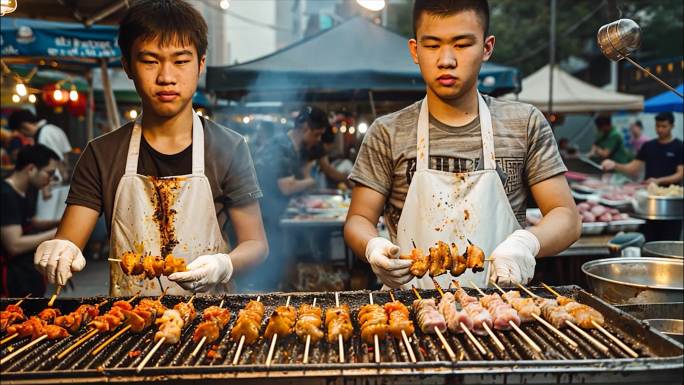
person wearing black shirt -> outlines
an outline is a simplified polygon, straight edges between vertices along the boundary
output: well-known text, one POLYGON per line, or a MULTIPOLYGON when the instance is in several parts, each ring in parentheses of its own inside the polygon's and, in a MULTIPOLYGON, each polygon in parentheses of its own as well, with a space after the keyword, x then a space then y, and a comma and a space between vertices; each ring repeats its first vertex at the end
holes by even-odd
MULTIPOLYGON (((657 138, 643 144, 638 153, 636 159, 626 164, 617 164, 609 160, 603 161, 602 166, 604 171, 616 170, 636 178, 645 167, 644 179, 646 183, 654 183, 658 185, 667 186, 674 184, 682 184, 684 176, 683 144, 681 140, 672 137, 672 131, 674 124, 674 115, 670 112, 663 112, 655 116, 657 138)), ((647 241, 673 240, 681 238, 682 220, 649 220, 641 229, 647 241)))
POLYGON ((39 297, 45 295, 45 284, 41 274, 33 267, 33 253, 40 243, 53 237, 56 231, 57 221, 40 221, 34 218, 36 210, 36 191, 49 184, 56 171, 60 157, 55 152, 43 145, 22 147, 18 153, 14 172, 0 183, 1 206, 0 225, 0 273, 2 277, 0 291, 1 297, 22 297, 28 294, 39 297))

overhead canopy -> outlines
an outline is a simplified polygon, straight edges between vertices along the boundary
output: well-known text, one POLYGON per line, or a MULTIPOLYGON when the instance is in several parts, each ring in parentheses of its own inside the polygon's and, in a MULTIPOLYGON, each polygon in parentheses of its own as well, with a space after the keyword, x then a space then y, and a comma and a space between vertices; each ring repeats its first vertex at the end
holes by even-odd
MULTIPOLYGON (((641 111, 644 105, 643 96, 607 91, 578 79, 572 76, 556 66, 553 72, 553 112, 566 113, 601 112, 624 111, 641 111)), ((548 112, 549 80, 549 64, 522 80, 522 91, 517 96, 518 100, 535 106, 544 112, 548 112)), ((505 98, 516 99, 515 94, 507 94, 505 98)))
POLYGON ((4 60, 15 58, 39 57, 45 59, 53 58, 61 60, 96 63, 96 59, 106 59, 117 62, 121 54, 117 42, 118 28, 109 26, 95 26, 87 28, 80 24, 56 22, 28 19, 3 17, 0 29, 1 35, 0 53, 4 60))
MULTIPOLYGON (((644 112, 683 112, 684 108, 684 100, 673 92, 671 91, 667 91, 652 97, 645 101, 644 106, 644 112)), ((676 89, 679 93, 684 93, 684 84, 680 84, 676 89)))
MULTIPOLYGON (((406 38, 375 24, 365 18, 357 17, 261 58, 238 65, 208 68, 206 82, 208 90, 217 92, 222 95, 268 92, 304 92, 308 90, 319 92, 334 92, 356 90, 391 91, 423 91, 425 87, 418 66, 414 64, 408 52, 406 38)), ((519 89, 518 69, 493 64, 485 62, 479 75, 481 91, 489 93, 502 90, 507 92, 519 89)))

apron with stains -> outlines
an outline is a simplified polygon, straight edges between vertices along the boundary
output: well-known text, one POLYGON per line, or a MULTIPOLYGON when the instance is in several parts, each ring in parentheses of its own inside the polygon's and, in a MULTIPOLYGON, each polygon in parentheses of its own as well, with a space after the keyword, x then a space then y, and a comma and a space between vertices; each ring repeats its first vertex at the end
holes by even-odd
MULTIPOLYGON (((483 249, 485 255, 489 256, 497 245, 520 226, 511 207, 496 168, 493 132, 490 112, 482 96, 478 92, 479 113, 482 141, 482 170, 466 173, 454 173, 429 169, 429 114, 427 98, 423 100, 418 120, 417 135, 417 158, 416 171, 410 184, 398 226, 396 245, 400 246, 402 254, 410 254, 414 242, 425 253, 439 241, 456 244, 461 255, 465 252, 468 240, 483 249)), ((485 271, 474 274, 470 268, 456 279, 449 272, 435 278, 442 288, 447 288, 453 278, 466 286, 470 286, 470 280, 480 287, 486 287, 491 268, 491 262, 485 262, 485 271)), ((415 278, 401 288, 410 289, 412 285, 421 288, 435 288, 428 272, 423 278, 415 278)))
MULTIPOLYGON (((210 184, 204 173, 204 141, 203 126, 197 114, 193 110, 192 149, 192 174, 180 176, 154 177, 137 174, 138 162, 142 131, 140 116, 135 122, 129 144, 125 172, 117 187, 112 218, 110 249, 110 258, 119 258, 124 252, 131 251, 164 257, 169 254, 185 259, 186 264, 203 254, 228 253, 228 246, 223 237, 218 223, 210 184)), ((134 276, 125 275, 118 263, 110 263, 110 296, 151 295, 161 294, 160 284, 157 279, 146 279, 144 275, 134 276)), ((162 275, 161 281, 168 294, 177 295, 191 294, 162 275)), ((224 288, 219 288, 217 294, 230 291, 228 285, 224 288)))

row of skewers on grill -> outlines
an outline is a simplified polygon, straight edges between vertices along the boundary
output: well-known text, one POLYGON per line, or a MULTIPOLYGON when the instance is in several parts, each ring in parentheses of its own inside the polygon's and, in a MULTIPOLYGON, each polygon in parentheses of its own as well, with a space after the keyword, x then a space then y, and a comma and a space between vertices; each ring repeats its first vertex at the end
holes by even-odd
MULTIPOLYGON (((486 351, 475 335, 482 336, 488 335, 501 351, 505 349, 492 330, 515 330, 537 354, 542 350, 519 327, 521 323, 538 321, 558 335, 569 345, 576 347, 577 343, 560 330, 571 327, 602 352, 607 353, 609 349, 583 329, 598 329, 632 357, 639 357, 636 353, 605 329, 603 316, 595 309, 558 294, 555 300, 538 297, 521 286, 531 297, 523 298, 518 290, 485 295, 478 298, 468 295, 459 285, 454 293, 437 288, 442 295, 439 301, 431 298, 423 299, 415 288, 416 299, 411 306, 419 329, 424 333, 437 335, 450 358, 455 361, 459 359, 444 337, 443 333, 465 333, 482 355, 486 356, 486 351)), ((178 343, 183 329, 193 322, 197 314, 191 301, 178 303, 170 310, 159 302, 163 296, 156 299, 143 298, 133 307, 135 297, 125 301, 116 301, 106 313, 99 315, 99 307, 104 304, 82 305, 73 312, 62 317, 57 309, 49 308, 26 320, 19 304, 9 306, 1 313, 2 325, 9 336, 0 342, 4 344, 10 339, 30 336, 34 340, 1 360, 2 364, 44 339, 66 338, 85 324, 91 329, 56 357, 62 359, 77 347, 98 333, 117 331, 114 335, 95 348, 90 354, 95 355, 126 332, 141 333, 156 325, 155 345, 137 367, 140 371, 161 345, 178 343)), ((339 303, 339 296, 336 292, 336 306, 323 310, 314 300, 312 304, 301 304, 298 309, 291 305, 289 296, 284 306, 276 307, 269 319, 262 337, 272 341, 265 365, 270 365, 277 339, 294 334, 305 344, 304 363, 308 362, 310 343, 324 339, 331 344, 338 343, 339 362, 345 362, 344 346, 355 333, 349 305, 339 303)), ((409 309, 390 292, 392 301, 382 305, 374 303, 372 294, 369 294, 369 303, 358 310, 357 317, 362 341, 374 346, 375 362, 381 362, 380 342, 389 336, 403 342, 412 362, 417 362, 409 338, 416 332, 409 309)), ((232 363, 238 364, 244 344, 253 344, 259 339, 265 308, 258 298, 249 302, 238 314, 229 334, 231 340, 238 344, 232 363)), ((231 318, 230 310, 223 308, 223 300, 219 306, 210 306, 203 311, 202 320, 194 330, 193 339, 197 344, 191 356, 196 356, 204 344, 218 340, 231 318)), ((209 348, 206 357, 211 358, 217 353, 209 348)))

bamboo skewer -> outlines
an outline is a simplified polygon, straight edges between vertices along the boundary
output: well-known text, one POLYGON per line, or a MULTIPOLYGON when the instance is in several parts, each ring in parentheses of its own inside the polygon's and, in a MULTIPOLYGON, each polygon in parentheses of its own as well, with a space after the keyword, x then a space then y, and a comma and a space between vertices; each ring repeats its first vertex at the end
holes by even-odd
POLYGON ((1 341, 0 340, 0 345, 3 345, 8 342, 12 340, 18 336, 20 334, 16 333, 13 333, 13 334, 5 338, 1 341))
POLYGON ((97 347, 92 351, 91 355, 95 356, 96 355, 107 346, 132 327, 132 325, 128 324, 130 325, 127 325, 122 329, 117 332, 111 337, 97 347))
MULTIPOLYGON (((146 355, 138 366, 137 365, 136 372, 139 373, 144 368, 147 363, 156 352, 162 344, 166 341, 166 337, 162 337, 155 345, 150 352, 146 355)), ((188 305, 192 304, 195 297, 194 294, 187 302, 188 305)), ((187 327, 187 319, 184 320, 183 328, 187 327)), ((163 292, 162 296, 165 294, 163 292)))
MULTIPOLYGON (((410 358, 413 363, 417 362, 416 358, 405 331, 402 328, 401 333, 403 341, 403 342, 408 352, 410 358)), ((393 290, 390 290, 389 293, 390 297, 393 302, 397 300, 395 298, 394 295, 393 290)))
POLYGON ((113 258, 108 258, 107 260, 111 262, 115 262, 119 263, 123 261, 121 259, 113 258))
MULTIPOLYGON (((472 333, 464 323, 460 321, 460 326, 462 330, 483 356, 488 355, 485 349, 479 341, 472 333)), ((436 289, 442 297, 444 294, 443 290, 441 287, 436 281, 434 281, 436 289)))
POLYGON ((17 350, 5 357, 0 360, 0 365, 4 365, 5 363, 9 361, 16 356, 31 348, 40 342, 47 338, 47 334, 44 334, 26 345, 23 346, 17 350))
POLYGON ((52 296, 47 305, 48 307, 52 307, 57 297, 61 292, 63 286, 62 285, 58 285, 55 292, 52 296))
MULTIPOLYGON (((344 343, 343 338, 341 334, 338 334, 338 343, 339 359, 340 363, 344 363, 345 361, 344 348, 344 343)), ((335 291, 335 295, 336 307, 339 307, 339 293, 335 291)))
MULTIPOLYGON (((483 322, 482 325, 486 332, 497 347, 501 352, 505 352, 505 348, 501 342, 491 329, 488 324, 483 322)), ((483 296, 486 294, 480 290, 471 280, 470 282, 471 286, 473 287, 483 296)), ((512 325, 516 325, 511 321, 509 321, 509 325, 514 326, 512 325)))
MULTIPOLYGON (((453 361, 457 361, 456 355, 452 349, 439 329, 435 326, 434 329, 436 335, 437 335, 451 359, 453 361)), ((412 286, 412 289, 417 299, 421 300, 422 298, 419 293, 415 287, 416 286, 412 286)))
MULTIPOLYGON (((275 346, 277 342, 278 333, 274 333, 271 343, 266 361, 266 365, 267 367, 271 365, 271 363, 275 347, 275 346)), ((286 302, 285 307, 289 306, 290 301, 291 297, 289 296, 288 295, 286 302)))
MULTIPOLYGON (((575 331, 588 341, 595 347, 601 351, 605 354, 609 353, 609 348, 604 345, 592 336, 569 320, 565 320, 565 325, 569 327, 575 331)), ((532 292, 524 286, 517 284, 518 288, 519 287, 527 293, 532 297, 540 297, 532 292)))
POLYGON ((57 358, 61 360, 63 358, 72 351, 93 337, 98 333, 98 329, 93 329, 84 335, 79 339, 71 344, 68 348, 61 352, 57 355, 57 358))
MULTIPOLYGON (((379 343, 379 339, 377 335, 378 334, 374 334, 374 355, 375 361, 376 363, 380 363, 381 359, 379 343)), ((369 292, 369 302, 370 304, 374 304, 372 293, 373 292, 369 292)))
MULTIPOLYGON (((601 325, 596 322, 597 321, 592 320, 592 325, 609 339, 617 345, 624 351, 632 357, 637 359, 640 355, 632 349, 621 341, 601 325)), ((562 296, 558 292, 549 286, 544 283, 541 284, 550 292, 557 297, 562 296)))
MULTIPOLYGON (((306 338, 304 355, 303 359, 303 363, 306 364, 308 363, 309 352, 310 346, 311 336, 309 333, 306 338)), ((314 297, 312 306, 316 307, 316 297, 315 299, 314 297)))
MULTIPOLYGON (((564 340, 573 347, 577 347, 579 345, 575 341, 570 338, 564 333, 536 314, 531 314, 532 317, 564 340)), ((495 286, 496 290, 497 289, 503 294, 505 294, 504 290, 500 287, 493 281, 490 282, 495 286)))
MULTIPOLYGON (((203 336, 201 340, 199 342, 196 347, 191 354, 192 357, 195 357, 206 341, 206 336, 203 336)), ((222 300, 219 305, 219 308, 222 308, 224 301, 225 300, 222 300)))
MULTIPOLYGON (((245 339, 244 333, 240 339, 232 363, 233 365, 237 365, 240 356, 244 345, 245 339)), ((256 302, 260 302, 260 296, 258 296, 256 300, 256 302)))
MULTIPOLYGON (((510 319, 508 323, 515 332, 519 334, 522 339, 535 351, 540 354, 542 354, 542 349, 521 329, 519 327, 516 323, 511 320, 510 319)), ((485 293, 470 280, 471 285, 477 290, 480 295, 485 296, 485 293)), ((492 333, 489 335, 496 339, 498 347, 503 351, 503 346, 496 336, 492 333)), ((486 331, 487 329, 489 334, 491 331, 487 326, 486 331)), ((483 326, 486 326, 484 323, 483 326)))

